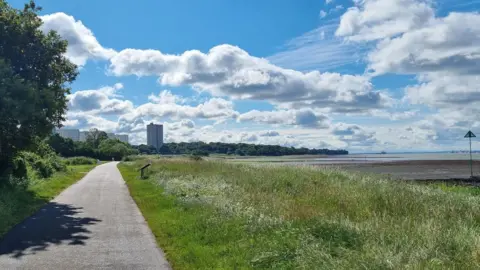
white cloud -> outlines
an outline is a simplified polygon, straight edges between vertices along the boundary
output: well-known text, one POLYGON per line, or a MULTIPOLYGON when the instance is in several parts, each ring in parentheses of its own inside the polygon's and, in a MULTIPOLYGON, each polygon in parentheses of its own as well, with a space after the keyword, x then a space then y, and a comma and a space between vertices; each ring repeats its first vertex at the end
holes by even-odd
POLYGON ((164 85, 189 85, 200 91, 206 91, 216 96, 226 96, 236 99, 266 100, 278 104, 284 104, 294 103, 295 107, 302 106, 314 107, 321 106, 322 108, 329 107, 333 110, 357 110, 362 111, 385 106, 386 96, 373 90, 370 82, 366 77, 333 73, 322 73, 315 71, 305 73, 293 70, 281 68, 271 64, 265 59, 250 56, 248 53, 237 47, 229 45, 221 45, 213 48, 206 54, 196 51, 187 51, 180 55, 169 55, 153 50, 137 50, 129 49, 121 51, 111 59, 110 71, 117 76, 127 75, 148 76, 155 75, 160 76, 159 82, 164 85))
POLYGON ((332 134, 338 137, 342 141, 348 143, 349 147, 354 148, 365 148, 380 144, 375 135, 376 133, 373 131, 368 131, 364 128, 358 125, 342 123, 336 123, 332 128, 332 134))
POLYGON ((182 105, 174 103, 157 104, 155 103, 146 103, 138 106, 130 113, 122 116, 123 118, 130 119, 135 119, 139 117, 159 119, 163 117, 179 120, 185 118, 198 118, 218 120, 227 118, 231 119, 235 119, 238 114, 234 109, 232 102, 219 98, 213 98, 196 106, 182 105))
POLYGON ((74 17, 61 12, 51 14, 42 16, 41 17, 43 24, 40 29, 46 32, 54 29, 60 36, 68 41, 68 47, 66 55, 72 62, 80 66, 84 66, 88 59, 93 59, 108 60, 116 54, 115 50, 102 47, 95 37, 92 31, 83 25, 82 21, 76 21, 74 17))
POLYGON ((191 129, 195 128, 195 124, 192 120, 188 119, 187 119, 180 120, 182 121, 171 123, 165 123, 168 129, 170 130, 187 129, 191 129))
POLYGON ((406 88, 405 99, 414 104, 425 104, 437 108, 457 110, 474 107, 475 108, 480 108, 480 75, 457 75, 445 73, 434 73, 420 76, 420 85, 410 86, 406 88))
POLYGON ((370 63, 369 68, 376 74, 381 74, 389 72, 409 74, 446 71, 459 74, 480 74, 480 14, 476 13, 451 13, 446 17, 437 19, 427 26, 412 30, 398 37, 391 39, 387 39, 379 43, 376 49, 370 53, 368 59, 370 63))
POLYGON ((325 2, 327 5, 334 2, 334 0, 325 0, 325 2))
POLYGON ((80 112, 68 112, 66 116, 68 121, 75 121, 76 124, 75 127, 83 130, 87 130, 92 128, 96 128, 103 131, 108 132, 115 132, 117 129, 117 122, 106 119, 101 116, 87 114, 80 112))
POLYGON ((376 40, 394 36, 423 26, 429 24, 434 17, 434 11, 429 0, 358 0, 355 7, 350 8, 342 15, 339 27, 336 32, 336 36, 342 36, 354 41, 365 41, 376 40))
POLYGON ((123 88, 122 84, 118 83, 113 86, 108 86, 93 90, 81 90, 67 96, 68 100, 69 100, 68 105, 69 110, 73 112, 80 112, 92 114, 114 115, 118 115, 130 112, 133 108, 132 102, 128 100, 122 100, 114 97, 123 97, 117 94, 117 91, 123 88))
POLYGON ((251 121, 259 123, 268 124, 289 125, 293 125, 305 127, 316 128, 327 128, 329 124, 329 120, 328 117, 322 114, 316 113, 310 109, 302 109, 300 110, 291 110, 269 111, 263 111, 253 110, 242 114, 238 116, 237 121, 242 122, 251 121))
POLYGON ((148 96, 148 101, 149 99, 152 103, 161 104, 167 104, 184 103, 185 99, 177 95, 172 94, 172 92, 168 90, 164 90, 160 92, 158 96, 152 94, 148 96))

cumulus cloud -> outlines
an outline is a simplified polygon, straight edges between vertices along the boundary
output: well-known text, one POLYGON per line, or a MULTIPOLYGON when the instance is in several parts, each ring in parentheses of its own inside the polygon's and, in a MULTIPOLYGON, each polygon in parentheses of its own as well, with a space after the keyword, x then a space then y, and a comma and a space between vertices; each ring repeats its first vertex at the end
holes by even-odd
POLYGON ((113 97, 122 97, 116 92, 124 87, 122 84, 118 83, 113 86, 108 86, 93 90, 81 90, 67 96, 68 100, 69 100, 68 105, 69 110, 75 112, 81 112, 93 114, 114 115, 119 115, 130 112, 133 108, 133 105, 131 101, 118 99, 113 97))
POLYGON ((322 114, 316 113, 310 109, 303 109, 299 110, 290 110, 268 111, 263 111, 253 110, 242 114, 238 116, 237 121, 242 122, 251 121, 259 123, 268 124, 291 125, 295 125, 304 127, 319 128, 327 128, 329 119, 328 117, 322 114))
POLYGON ((448 71, 457 74, 480 74, 480 14, 476 13, 451 13, 443 18, 438 18, 427 26, 412 30, 398 37, 391 39, 387 39, 379 43, 376 49, 371 52, 368 57, 369 65, 369 69, 378 74, 390 72, 408 74, 448 71))
POLYGON ((75 128, 84 129, 96 128, 108 132, 113 132, 117 131, 117 122, 106 119, 101 116, 87 114, 80 112, 68 112, 66 116, 67 121, 75 121, 75 128))
POLYGON ((457 75, 441 73, 432 73, 420 77, 420 84, 412 86, 406 87, 405 100, 414 104, 424 104, 438 108, 448 108, 456 110, 468 107, 469 106, 480 107, 480 91, 478 88, 480 84, 480 76, 476 75, 457 75))
POLYGON ((72 62, 80 66, 84 66, 88 59, 95 59, 106 60, 111 58, 116 54, 115 50, 103 47, 97 40, 92 31, 85 26, 81 21, 77 21, 74 17, 61 12, 51 14, 42 16, 41 17, 43 24, 40 29, 46 32, 53 30, 57 32, 60 36, 68 41, 68 47, 66 55, 72 62))
POLYGON ((151 103, 146 103, 138 106, 129 114, 123 116, 129 118, 147 117, 152 118, 158 118, 165 117, 173 119, 192 118, 214 119, 215 120, 228 118, 233 119, 239 114, 234 110, 234 106, 232 102, 219 98, 212 98, 203 103, 199 104, 196 106, 183 105, 175 103, 165 103, 161 104, 151 103))
POLYGON ((188 119, 185 119, 178 122, 171 123, 167 123, 167 125, 168 129, 172 130, 185 129, 191 129, 195 128, 195 124, 192 120, 188 119))
POLYGON ((350 8, 342 15, 340 23, 336 33, 337 36, 342 36, 354 41, 368 41, 381 39, 394 36, 419 27, 429 24, 434 17, 434 11, 429 0, 360 0, 355 2, 356 6, 350 8))
POLYGON ((148 101, 149 99, 152 103, 159 104, 165 104, 184 103, 185 99, 177 95, 171 94, 173 93, 169 90, 163 90, 157 95, 152 94, 148 96, 148 101))
POLYGON ((342 123, 336 123, 332 128, 331 133, 339 138, 339 140, 346 142, 351 147, 362 148, 372 146, 380 143, 375 136, 376 133, 373 131, 368 131, 364 128, 358 125, 342 123))
POLYGON ((159 82, 164 85, 178 86, 183 85, 189 85, 199 91, 206 91, 215 96, 226 96, 236 99, 266 100, 276 104, 280 103, 287 106, 292 103, 297 106, 312 107, 329 107, 333 110, 340 110, 345 109, 362 111, 385 106, 385 94, 375 91, 367 78, 362 76, 348 75, 343 75, 336 73, 322 73, 315 71, 305 73, 293 70, 281 68, 271 64, 265 59, 250 56, 247 52, 237 47, 229 45, 221 45, 212 48, 207 54, 195 50, 187 51, 180 55, 170 55, 154 50, 143 50, 127 49, 120 52, 111 59, 110 72, 115 75, 159 76, 159 82))

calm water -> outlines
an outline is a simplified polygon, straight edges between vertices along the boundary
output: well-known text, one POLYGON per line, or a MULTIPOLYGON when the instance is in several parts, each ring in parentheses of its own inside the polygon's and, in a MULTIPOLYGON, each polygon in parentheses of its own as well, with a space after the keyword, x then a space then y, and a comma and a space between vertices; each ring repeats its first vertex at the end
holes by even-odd
MULTIPOLYGON (((419 160, 469 160, 470 158, 469 153, 407 153, 405 154, 353 154, 342 156, 331 156, 327 158, 319 158, 312 160, 305 161, 306 163, 319 164, 325 164, 348 163, 361 163, 384 162, 402 161, 419 160)), ((480 160, 480 153, 473 153, 472 156, 474 160, 480 160)))

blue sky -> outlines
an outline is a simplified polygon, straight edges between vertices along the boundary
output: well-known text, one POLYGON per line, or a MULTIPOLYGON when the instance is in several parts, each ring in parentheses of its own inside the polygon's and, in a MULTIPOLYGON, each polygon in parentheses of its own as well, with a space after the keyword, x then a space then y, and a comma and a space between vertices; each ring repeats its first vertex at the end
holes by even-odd
MULTIPOLYGON (((204 1, 140 1, 134 4, 120 4, 115 1, 36 1, 42 7, 43 31, 55 30, 70 43, 66 56, 80 66, 80 74, 73 86, 65 127, 85 129, 95 127, 108 131, 128 134, 132 143, 137 144, 146 142, 145 124, 152 121, 165 124, 167 141, 207 141, 244 142, 318 148, 344 148, 353 152, 382 151, 452 150, 465 149, 467 145, 462 137, 470 129, 480 133, 480 20, 480 1, 382 0, 256 1, 252 0, 236 1, 208 0, 204 1)), ((21 8, 24 1, 9 1, 14 7, 21 8)))

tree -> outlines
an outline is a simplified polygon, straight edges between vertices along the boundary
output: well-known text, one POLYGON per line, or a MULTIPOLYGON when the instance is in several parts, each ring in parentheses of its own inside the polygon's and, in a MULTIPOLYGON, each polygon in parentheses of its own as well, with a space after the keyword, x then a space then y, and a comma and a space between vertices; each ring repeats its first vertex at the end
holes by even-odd
POLYGON ((116 139, 106 139, 108 140, 103 140, 100 144, 98 149, 99 153, 99 156, 103 159, 111 159, 112 157, 116 160, 120 160, 127 155, 138 154, 137 150, 133 149, 127 144, 120 141, 116 139))
POLYGON ((39 30, 42 22, 37 13, 40 9, 32 1, 22 10, 13 9, 4 0, 0 0, 0 155, 0 175, 7 173, 12 164, 12 160, 19 151, 33 148, 36 137, 45 138, 56 127, 60 127, 67 107, 66 95, 71 90, 67 87, 77 77, 77 67, 63 56, 67 49, 67 41, 61 39, 57 33, 52 31, 46 34, 39 30))
POLYGON ((56 133, 49 137, 47 142, 54 151, 62 156, 67 157, 75 156, 75 144, 73 140, 69 138, 63 138, 63 137, 56 133))
POLYGON ((101 143, 103 141, 108 139, 108 134, 103 131, 101 131, 95 128, 91 129, 90 130, 86 136, 86 141, 89 145, 95 149, 97 149, 101 143))

